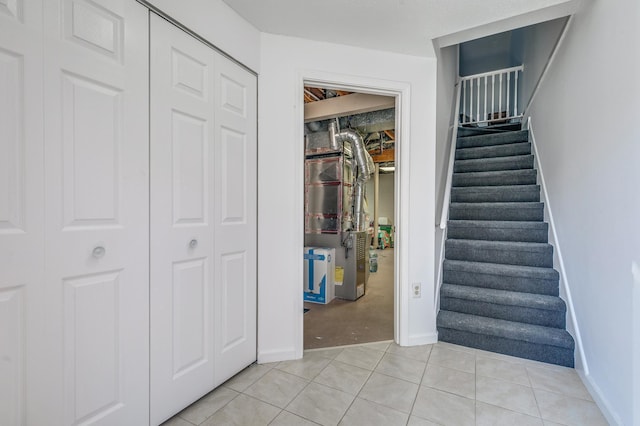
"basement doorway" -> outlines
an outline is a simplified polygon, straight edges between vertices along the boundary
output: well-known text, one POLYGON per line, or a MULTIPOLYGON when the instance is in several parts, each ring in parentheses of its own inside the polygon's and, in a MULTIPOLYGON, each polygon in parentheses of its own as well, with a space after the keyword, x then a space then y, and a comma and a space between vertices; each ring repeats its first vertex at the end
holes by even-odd
POLYGON ((306 82, 304 86, 304 168, 305 174, 304 205, 304 350, 395 340, 395 275, 396 255, 395 251, 396 173, 396 97, 316 85, 306 82))

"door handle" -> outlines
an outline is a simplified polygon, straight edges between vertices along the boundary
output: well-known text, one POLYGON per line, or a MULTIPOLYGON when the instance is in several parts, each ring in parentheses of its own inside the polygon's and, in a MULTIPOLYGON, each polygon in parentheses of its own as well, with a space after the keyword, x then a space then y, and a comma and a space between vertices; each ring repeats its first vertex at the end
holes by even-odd
POLYGON ((96 246, 92 251, 92 256, 95 258, 99 258, 103 257, 106 253, 106 249, 102 246, 96 246))

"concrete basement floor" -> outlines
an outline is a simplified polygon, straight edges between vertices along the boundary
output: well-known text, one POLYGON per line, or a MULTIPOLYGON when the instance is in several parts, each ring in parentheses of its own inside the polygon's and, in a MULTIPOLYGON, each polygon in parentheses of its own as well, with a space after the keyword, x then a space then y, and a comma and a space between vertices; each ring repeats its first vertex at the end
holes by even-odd
POLYGON ((326 305, 305 302, 304 307, 310 310, 304 315, 304 349, 313 349, 382 341, 394 340, 394 248, 388 248, 383 250, 375 250, 378 254, 378 270, 374 273, 370 273, 365 295, 355 301, 336 299, 326 305))

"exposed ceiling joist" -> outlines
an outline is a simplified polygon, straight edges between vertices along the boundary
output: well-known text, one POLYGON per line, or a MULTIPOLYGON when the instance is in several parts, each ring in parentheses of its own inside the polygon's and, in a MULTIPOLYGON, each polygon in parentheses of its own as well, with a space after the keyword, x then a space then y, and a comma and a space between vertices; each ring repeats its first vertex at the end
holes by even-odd
POLYGON ((349 115, 353 115, 368 112, 391 108, 395 108, 395 98, 393 97, 359 93, 354 93, 348 95, 331 98, 305 104, 305 114, 304 121, 307 122, 317 121, 349 115))
POLYGON ((382 152, 383 153, 374 154, 376 155, 370 153, 371 156, 374 162, 374 163, 378 163, 393 162, 395 159, 395 149, 391 148, 392 149, 387 149, 382 152))

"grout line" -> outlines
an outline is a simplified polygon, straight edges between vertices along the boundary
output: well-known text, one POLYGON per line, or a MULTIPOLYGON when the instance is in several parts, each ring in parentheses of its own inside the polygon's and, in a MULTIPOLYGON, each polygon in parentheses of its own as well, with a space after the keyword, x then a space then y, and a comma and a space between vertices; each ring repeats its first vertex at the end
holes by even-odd
POLYGON ((538 412, 538 416, 542 419, 542 411, 541 411, 537 396, 536 395, 535 388, 533 387, 533 383, 531 380, 528 369, 525 367, 526 373, 527 371, 527 376, 529 380, 531 385, 531 389, 534 399, 536 406, 536 408, 538 412))

